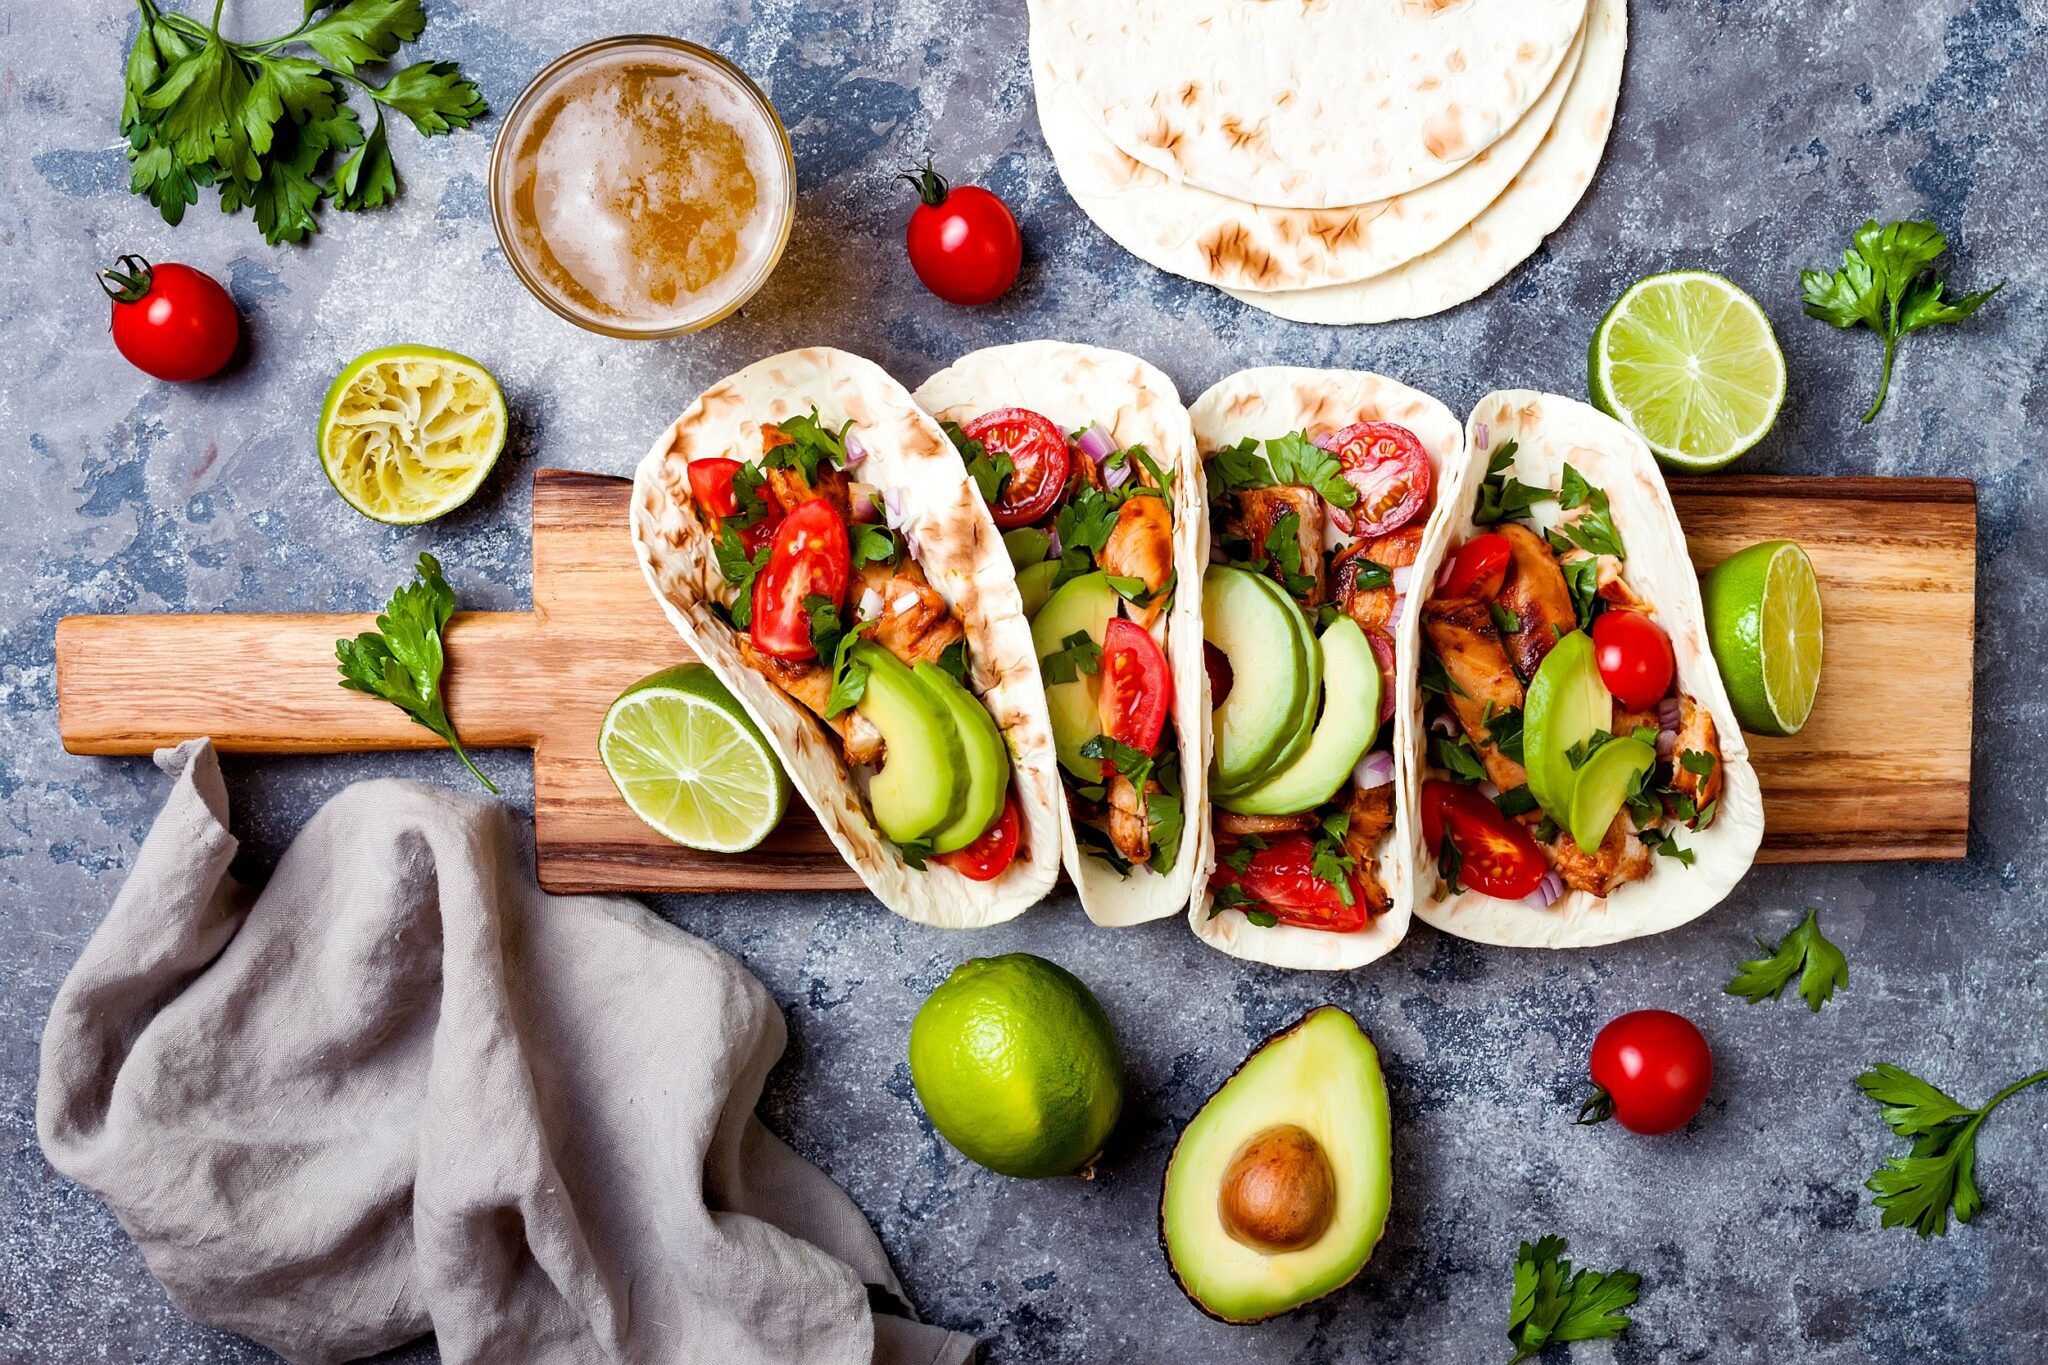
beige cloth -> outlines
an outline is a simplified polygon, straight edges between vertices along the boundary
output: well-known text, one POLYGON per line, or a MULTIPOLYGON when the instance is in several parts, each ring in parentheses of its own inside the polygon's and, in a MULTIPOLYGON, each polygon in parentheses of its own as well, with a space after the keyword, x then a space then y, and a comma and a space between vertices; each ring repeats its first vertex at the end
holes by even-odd
POLYGON ((176 784, 114 906, 59 992, 43 1042, 37 1130, 51 1164, 107 1201, 180 1307, 196 1319, 253 1337, 295 1362, 346 1361, 433 1331, 444 1361, 508 1365, 668 1362, 959 1365, 973 1356, 973 1340, 890 1313, 902 1294, 879 1242, 846 1194, 764 1128, 752 1112, 786 1033, 767 991, 736 961, 621 898, 551 898, 535 886, 519 821, 504 807, 417 784, 378 780, 348 788, 314 816, 257 895, 233 883, 225 790, 211 745, 197 740, 157 756, 176 784))

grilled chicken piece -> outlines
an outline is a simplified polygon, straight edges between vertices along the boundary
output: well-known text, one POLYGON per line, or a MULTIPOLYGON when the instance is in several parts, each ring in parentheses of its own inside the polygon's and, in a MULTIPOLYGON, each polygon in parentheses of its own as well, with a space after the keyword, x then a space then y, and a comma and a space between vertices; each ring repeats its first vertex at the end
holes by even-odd
MULTIPOLYGON (((1229 533, 1242 536, 1251 545, 1254 558, 1265 557, 1265 544, 1272 531, 1289 512, 1297 515, 1297 539, 1300 548, 1301 572, 1312 581, 1306 596, 1297 598, 1305 607, 1314 608, 1326 599, 1323 539, 1323 506, 1321 496, 1312 488, 1295 484, 1238 490, 1235 499, 1235 512, 1226 528, 1229 533)), ((1285 585, 1285 574, 1280 564, 1268 561, 1268 574, 1285 585)))
POLYGON ((1596 579, 1596 592, 1599 597, 1615 607, 1649 613, 1652 609, 1646 601, 1638 596, 1622 577, 1623 564, 1621 559, 1611 555, 1594 555, 1583 549, 1574 547, 1559 556, 1560 564, 1576 564, 1590 558, 1597 560, 1596 579))
POLYGON ((1390 569, 1412 566, 1419 551, 1422 535, 1421 526, 1409 526, 1382 537, 1358 541, 1338 554, 1331 570, 1332 597, 1365 631, 1392 630, 1394 606, 1398 596, 1391 585, 1373 588, 1359 588, 1356 581, 1361 568, 1368 561, 1390 569))
POLYGON ((1570 887, 1602 896, 1608 895, 1625 883, 1645 876, 1650 869, 1651 852, 1637 836, 1624 809, 1616 815, 1597 851, 1590 856, 1575 844, 1569 833, 1560 831, 1546 849, 1550 863, 1570 887))
POLYGON ((1070 498, 1077 495, 1085 488, 1101 490, 1105 487, 1100 469, 1094 461, 1079 451, 1075 451, 1070 462, 1071 466, 1066 494, 1070 498))
POLYGON ((871 588, 880 599, 879 611, 866 636, 909 666, 922 661, 936 662, 947 648, 964 637, 964 629, 914 561, 906 558, 896 565, 869 563, 859 570, 860 585, 855 589, 856 601, 871 588))
POLYGON ((1159 783, 1148 780, 1142 795, 1127 777, 1117 772, 1109 778, 1106 793, 1108 808, 1107 832, 1116 851, 1133 865, 1147 862, 1152 855, 1147 798, 1163 790, 1159 783))
POLYGON ((1318 818, 1312 813, 1264 816, 1240 814, 1219 809, 1215 812, 1215 830, 1221 836, 1233 838, 1251 834, 1263 836, 1305 831, 1315 827, 1318 818))
POLYGON ((1722 765, 1715 724, 1708 710, 1689 695, 1680 696, 1680 721, 1672 757, 1672 788, 1692 799, 1696 809, 1702 809, 1719 797, 1723 784, 1722 765), (1704 777, 1685 768, 1682 760, 1687 753, 1705 753, 1713 758, 1712 768, 1704 777))
POLYGON ((798 469, 786 467, 770 468, 764 471, 767 489, 786 512, 794 510, 801 502, 821 498, 831 503, 844 519, 851 518, 851 481, 844 471, 825 464, 820 464, 816 486, 808 483, 798 469))
POLYGON ((877 726, 850 708, 833 717, 825 717, 832 683, 831 669, 817 660, 789 660, 756 650, 744 635, 739 636, 739 648, 743 661, 816 715, 840 736, 847 763, 868 768, 881 765, 885 755, 883 740, 877 726))
POLYGON ((1381 842, 1393 823, 1393 785, 1389 783, 1368 789, 1353 786, 1347 808, 1350 819, 1344 839, 1346 853, 1358 859, 1361 870, 1371 863, 1381 842))
POLYGON ((1521 710, 1525 691, 1512 668, 1486 603, 1473 599, 1446 601, 1433 599, 1424 604, 1422 625, 1428 642, 1455 686, 1446 697, 1463 730, 1477 748, 1489 779, 1505 791, 1528 781, 1523 765, 1501 753, 1487 735, 1486 720, 1490 706, 1495 716, 1506 710, 1521 710))
POLYGON ((1508 541, 1512 560, 1496 602, 1519 618, 1519 627, 1505 636, 1505 648, 1521 679, 1532 679, 1543 659, 1561 636, 1577 628, 1577 615, 1556 556, 1541 537, 1522 525, 1505 523, 1495 529, 1508 541))
POLYGON ((1148 606, 1141 607, 1126 601, 1124 612, 1140 625, 1148 627, 1166 607, 1165 589, 1173 575, 1172 515, 1164 498, 1140 495, 1127 500, 1119 510, 1117 519, 1098 557, 1099 566, 1106 574, 1139 578, 1154 597, 1148 606))

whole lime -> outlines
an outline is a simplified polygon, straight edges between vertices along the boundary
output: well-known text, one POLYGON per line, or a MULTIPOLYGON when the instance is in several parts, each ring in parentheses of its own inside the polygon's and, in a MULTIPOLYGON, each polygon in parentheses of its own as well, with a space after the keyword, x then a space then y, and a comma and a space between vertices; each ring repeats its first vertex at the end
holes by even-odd
POLYGON ((966 960, 927 998, 912 1024, 908 1060, 918 1097, 939 1133, 971 1160, 1003 1175, 1036 1178, 1072 1173, 1091 1163, 1100 1153, 1120 1114, 1124 1093, 1123 1064, 1112 1024, 1092 993, 1080 980, 1054 963, 1028 953, 966 960))

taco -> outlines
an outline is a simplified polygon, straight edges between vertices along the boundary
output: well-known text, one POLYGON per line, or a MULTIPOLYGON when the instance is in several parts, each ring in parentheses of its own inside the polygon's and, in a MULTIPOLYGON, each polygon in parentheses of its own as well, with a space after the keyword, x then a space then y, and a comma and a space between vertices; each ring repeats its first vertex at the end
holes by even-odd
POLYGON ((1210 495, 1210 557, 1202 592, 1214 725, 1210 778, 1212 855, 1193 892, 1189 921, 1202 939, 1235 956, 1295 968, 1343 970, 1373 961, 1401 942, 1410 919, 1412 841, 1399 826, 1406 719, 1395 705, 1399 665, 1413 657, 1416 635, 1411 582, 1440 484, 1460 464, 1464 433, 1443 403, 1403 384, 1370 373, 1274 367, 1239 372, 1206 391, 1190 409, 1210 495))
POLYGON ((972 481, 987 500, 1016 570, 1045 685, 1061 782, 1065 863, 1086 912, 1094 923, 1120 927, 1180 913, 1205 847, 1201 820, 1207 752, 1198 582, 1206 554, 1204 490, 1190 422, 1171 381, 1151 364, 1122 352, 1054 341, 1036 341, 975 351, 932 376, 914 394, 960 448, 972 481))
POLYGON ((871 362, 839 350, 815 347, 767 358, 713 385, 657 440, 636 473, 631 526, 640 563, 669 620, 751 714, 839 851, 882 903, 908 919, 944 927, 975 927, 1009 919, 1043 897, 1058 876, 1060 833, 1052 741, 1029 632, 1004 546, 944 433, 899 384, 871 362))
POLYGON ((1503 945, 1565 947, 1608 943, 1674 928, 1718 904, 1751 865, 1764 826, 1758 784, 1706 639, 1700 593, 1672 503, 1650 451, 1632 431, 1580 402, 1525 390, 1489 394, 1469 417, 1464 465, 1449 482, 1418 564, 1421 648, 1401 680, 1413 785, 1406 791, 1418 916, 1457 936, 1503 945))

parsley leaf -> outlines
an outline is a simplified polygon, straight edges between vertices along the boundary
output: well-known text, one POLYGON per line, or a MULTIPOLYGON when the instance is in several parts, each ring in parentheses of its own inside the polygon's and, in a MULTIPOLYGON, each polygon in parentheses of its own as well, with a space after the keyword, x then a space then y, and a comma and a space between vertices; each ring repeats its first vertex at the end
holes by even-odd
POLYGON ((1424 693, 1442 696, 1452 694, 1469 698, 1469 694, 1450 677, 1436 653, 1425 645, 1418 668, 1418 683, 1424 693))
POLYGON ((754 579, 766 565, 772 551, 769 544, 760 545, 750 557, 746 552, 740 535, 728 524, 722 523, 715 538, 714 554, 722 575, 734 586, 735 594, 727 611, 730 623, 737 630, 746 630, 751 621, 754 579))
POLYGON ((960 455, 970 479, 976 486, 984 502, 992 507, 1000 501, 1007 481, 1015 472, 1014 462, 1008 454, 1000 451, 990 456, 984 443, 968 435, 958 424, 949 421, 942 423, 942 427, 960 455))
POLYGON ((967 644, 964 637, 955 641, 942 650, 937 662, 937 666, 964 685, 969 674, 969 663, 967 655, 967 644))
POLYGON ((762 468, 787 468, 795 470, 810 488, 818 487, 820 468, 843 466, 847 457, 845 437, 854 425, 850 418, 836 430, 820 425, 818 409, 814 405, 808 414, 796 414, 779 420, 773 425, 787 439, 765 451, 760 460, 762 468))
POLYGON ((1489 702, 1486 708, 1484 724, 1489 742, 1504 756, 1518 763, 1525 762, 1523 739, 1524 712, 1511 708, 1497 708, 1489 702))
POLYGON ((1453 737, 1437 736, 1432 742, 1432 752, 1437 766, 1445 771, 1457 782, 1469 784, 1485 780, 1486 774, 1480 758, 1468 739, 1463 736, 1453 737))
POLYGON ((1236 845, 1219 860, 1239 873, 1243 873, 1249 866, 1255 854, 1268 846, 1264 838, 1254 833, 1247 833, 1237 837, 1236 845))
POLYGON ((1658 855, 1671 858, 1683 866, 1692 866, 1696 858, 1696 851, 1680 846, 1674 835, 1657 829, 1643 829, 1638 831, 1638 838, 1658 855))
POLYGON ((1882 1106, 1883 1119, 1896 1135, 1915 1139, 1908 1155, 1892 1157, 1865 1182, 1882 1214, 1881 1227, 1910 1226, 1922 1237, 1946 1235, 1950 1209, 1959 1223, 1968 1223, 1981 1207, 1982 1198, 1974 1179, 1976 1133, 1986 1117, 2008 1098, 2048 1078, 2048 1070, 2040 1070, 2006 1087, 1979 1109, 1967 1108, 1933 1085, 1892 1064, 1884 1063, 1857 1077, 1856 1085, 1882 1106))
POLYGON ((833 718, 863 699, 871 671, 870 665, 853 652, 853 648, 874 622, 861 622, 839 636, 831 653, 832 682, 827 701, 826 719, 833 718))
POLYGON ((1600 610, 1599 585, 1599 560, 1589 555, 1567 559, 1560 556, 1559 565, 1566 582, 1580 629, 1590 630, 1593 619, 1600 610))
POLYGON ((1553 495, 1546 490, 1522 483, 1507 472, 1518 450, 1518 442, 1509 440, 1497 448, 1489 458, 1487 472, 1483 478, 1473 513, 1474 524, 1483 526, 1524 519, 1536 502, 1549 500, 1553 495))
POLYGON ((1252 908, 1243 912, 1247 922, 1256 927, 1275 927, 1278 923, 1278 915, 1268 908, 1252 908))
POLYGON ((1266 536, 1261 553, 1255 552, 1254 563, 1263 571, 1270 565, 1280 568, 1284 587, 1293 598, 1304 598, 1314 587, 1314 578, 1303 572, 1303 556, 1300 541, 1301 518, 1297 512, 1289 511, 1277 519, 1266 536))
POLYGON ((1309 441, 1303 432, 1297 431, 1263 442, 1250 438, 1214 452, 1207 467, 1215 475, 1221 491, 1282 485, 1303 485, 1314 488, 1329 504, 1346 510, 1355 505, 1360 494, 1343 476, 1341 463, 1336 456, 1309 441))
POLYGON ((1082 674, 1094 674, 1100 670, 1102 650, 1086 630, 1079 630, 1063 638, 1060 649, 1040 659, 1043 682, 1048 686, 1073 682, 1082 674))
POLYGON ((1117 522, 1120 500, 1101 490, 1089 488, 1076 493, 1054 517, 1054 530, 1062 548, 1060 569, 1055 577, 1055 586, 1094 570, 1096 556, 1105 545, 1117 522))
POLYGON ((1077 844, 1108 866, 1120 877, 1128 878, 1133 865, 1117 851, 1113 843, 1106 834, 1090 825, 1077 820, 1073 822, 1073 830, 1077 844))
POLYGON ((1623 543, 1612 522, 1609 497, 1603 490, 1587 482, 1568 462, 1564 467, 1558 499, 1561 507, 1567 510, 1585 509, 1580 515, 1562 524, 1551 533, 1553 546, 1560 536, 1567 544, 1584 550, 1589 554, 1626 558, 1623 543))
POLYGON ((1351 818, 1348 812, 1336 812, 1324 817, 1313 845, 1312 871, 1315 876, 1336 889, 1343 904, 1350 907, 1354 902, 1354 893, 1350 882, 1357 861, 1345 849, 1344 840, 1351 818))
POLYGON ((1079 750, 1080 756, 1109 762, 1119 774, 1141 787, 1149 777, 1153 761, 1150 755, 1105 735, 1096 735, 1084 743, 1079 750))
POLYGON ((1817 921, 1817 910, 1809 910, 1805 920, 1774 948, 1758 939, 1764 958, 1742 962, 1736 975, 1723 992, 1744 997, 1752 1004, 1779 997, 1795 975, 1800 978, 1799 993, 1817 1013, 1838 988, 1847 986, 1849 977, 1845 954, 1821 934, 1817 921))
POLYGON ((900 842, 896 844, 897 853, 907 865, 915 870, 924 871, 934 852, 931 841, 927 839, 900 842))
POLYGON ((1162 790, 1147 794, 1145 799, 1148 827, 1153 849, 1149 864, 1154 870, 1162 873, 1170 871, 1176 862, 1184 831, 1185 818, 1183 792, 1179 774, 1178 755, 1170 753, 1156 761, 1151 777, 1162 790))
POLYGON ((1574 1268, 1562 1255, 1569 1247, 1564 1238, 1546 1235, 1533 1245, 1521 1243, 1513 1267, 1513 1287, 1507 1336, 1515 1351, 1509 1365, 1534 1357, 1550 1344, 1615 1337, 1633 1324, 1625 1310, 1637 1303, 1640 1278, 1627 1271, 1600 1272, 1574 1268))
POLYGON ((1494 800, 1497 809, 1505 816, 1512 818, 1536 810, 1538 805, 1527 783, 1523 783, 1500 793, 1494 800))
MULTIPOLYGON (((1210 908, 1207 917, 1212 919, 1224 910, 1241 908, 1255 903, 1254 898, 1235 882, 1212 888, 1210 908)), ((1269 917, 1265 927, 1270 927, 1278 919, 1269 917)), ((1248 919, 1252 914, 1261 912, 1247 912, 1248 919)))
POLYGON ((445 663, 442 632, 456 609, 455 597, 443 575, 440 563, 430 554, 422 553, 415 569, 415 580, 397 589, 376 621, 377 630, 335 641, 342 686, 396 704, 413 721, 445 739, 470 772, 488 790, 495 794, 499 789, 479 771, 464 750, 446 710, 440 684, 445 663))
POLYGON ((1490 601, 1488 605, 1489 614, 1497 631, 1505 636, 1521 630, 1521 620, 1518 614, 1496 601, 1490 601))
POLYGON ((855 570, 868 563, 881 563, 893 566, 900 562, 906 549, 900 533, 878 524, 853 524, 848 527, 850 534, 850 563, 855 570))

